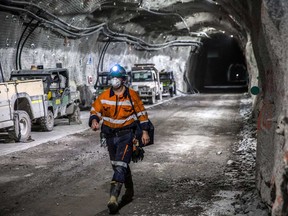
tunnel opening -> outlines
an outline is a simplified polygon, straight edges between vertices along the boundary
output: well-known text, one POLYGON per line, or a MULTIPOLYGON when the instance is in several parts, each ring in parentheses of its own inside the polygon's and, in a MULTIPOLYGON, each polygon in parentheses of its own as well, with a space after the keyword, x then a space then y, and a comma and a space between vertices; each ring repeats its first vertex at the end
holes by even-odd
POLYGON ((203 46, 199 53, 191 59, 193 62, 189 64, 194 65, 191 68, 192 75, 190 75, 191 82, 196 89, 200 92, 205 93, 214 93, 223 92, 227 93, 231 92, 247 92, 248 88, 248 77, 246 64, 245 57, 236 39, 231 35, 227 35, 222 33, 218 33, 210 36, 210 38, 206 38, 202 40, 203 46))

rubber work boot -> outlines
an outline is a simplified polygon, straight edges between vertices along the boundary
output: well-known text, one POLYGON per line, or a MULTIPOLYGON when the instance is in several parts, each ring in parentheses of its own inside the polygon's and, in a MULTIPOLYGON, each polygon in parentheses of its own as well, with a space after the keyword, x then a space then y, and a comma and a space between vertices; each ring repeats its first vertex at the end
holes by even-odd
POLYGON ((132 179, 132 175, 130 174, 127 178, 125 182, 125 187, 126 189, 124 194, 121 199, 121 206, 124 205, 128 204, 129 203, 133 200, 134 192, 133 182, 132 179))
POLYGON ((110 198, 107 206, 109 210, 109 213, 112 214, 116 214, 118 211, 118 206, 119 208, 117 200, 119 196, 121 190, 122 184, 122 183, 114 181, 112 181, 111 184, 110 194, 110 198))

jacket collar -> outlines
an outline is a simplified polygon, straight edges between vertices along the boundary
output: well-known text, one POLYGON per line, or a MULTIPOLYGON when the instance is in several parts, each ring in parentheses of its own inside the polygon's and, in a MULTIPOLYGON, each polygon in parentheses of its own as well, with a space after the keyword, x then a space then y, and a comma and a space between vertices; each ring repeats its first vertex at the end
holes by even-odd
MULTIPOLYGON (((124 84, 125 89, 123 95, 123 97, 127 98, 125 97, 127 97, 129 92, 129 88, 127 88, 124 84)), ((110 95, 108 96, 113 97, 115 94, 112 87, 110 89, 110 95)))

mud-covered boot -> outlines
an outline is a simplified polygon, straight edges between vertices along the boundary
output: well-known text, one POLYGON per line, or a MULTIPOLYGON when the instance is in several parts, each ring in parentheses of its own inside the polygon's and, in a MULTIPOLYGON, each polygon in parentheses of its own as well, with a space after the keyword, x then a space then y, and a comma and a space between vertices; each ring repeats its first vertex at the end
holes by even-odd
POLYGON ((117 200, 119 196, 121 189, 122 185, 123 184, 115 181, 112 181, 111 184, 110 194, 110 198, 107 206, 109 210, 109 213, 112 214, 116 214, 118 211, 118 202, 117 200))
POLYGON ((124 194, 121 199, 120 205, 122 206, 127 204, 131 202, 133 199, 134 193, 134 189, 133 184, 132 177, 133 176, 129 175, 126 180, 125 183, 125 187, 126 189, 124 194))

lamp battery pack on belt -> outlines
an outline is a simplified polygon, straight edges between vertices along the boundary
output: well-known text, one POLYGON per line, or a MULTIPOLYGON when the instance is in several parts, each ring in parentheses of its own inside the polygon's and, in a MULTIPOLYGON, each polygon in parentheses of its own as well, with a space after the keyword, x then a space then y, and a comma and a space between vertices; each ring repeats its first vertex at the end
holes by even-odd
POLYGON ((110 135, 113 137, 119 137, 127 134, 133 131, 131 130, 133 129, 119 129, 121 130, 117 130, 110 135))
POLYGON ((154 126, 150 120, 149 118, 148 121, 148 126, 149 124, 148 132, 150 140, 146 145, 143 144, 141 139, 142 133, 142 129, 140 125, 140 121, 139 120, 133 104, 131 96, 128 91, 128 96, 133 110, 135 115, 136 115, 137 119, 135 122, 136 124, 136 130, 134 132, 136 133, 136 137, 138 138, 140 148, 141 147, 147 146, 153 144, 154 144, 154 126))
POLYGON ((106 139, 108 138, 121 137, 132 132, 134 133, 135 131, 134 126, 132 127, 124 128, 114 129, 107 127, 109 126, 103 125, 102 124, 102 128, 100 134, 100 139, 101 147, 105 147, 107 146, 107 142, 106 139))
POLYGON ((114 130, 110 133, 105 133, 105 136, 106 138, 119 137, 123 136, 131 132, 132 132, 134 131, 130 128, 127 128, 125 129, 114 130))

